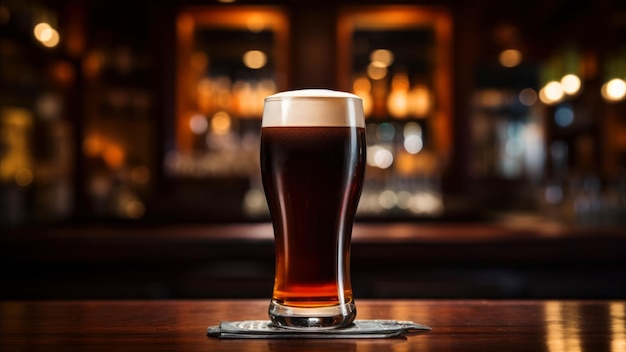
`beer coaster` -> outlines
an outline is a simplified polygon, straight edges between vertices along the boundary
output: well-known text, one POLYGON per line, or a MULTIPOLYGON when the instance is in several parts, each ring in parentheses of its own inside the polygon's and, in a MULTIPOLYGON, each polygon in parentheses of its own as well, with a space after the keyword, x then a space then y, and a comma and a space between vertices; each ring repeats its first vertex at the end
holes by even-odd
POLYGON ((299 338, 322 339, 362 339, 389 338, 430 331, 430 327, 412 322, 408 321, 384 320, 356 320, 349 326, 344 328, 319 330, 289 329, 284 328, 273 325, 270 321, 260 320, 248 320, 244 321, 228 321, 222 322, 217 326, 209 326, 206 333, 210 337, 215 337, 231 339, 280 339, 299 338))

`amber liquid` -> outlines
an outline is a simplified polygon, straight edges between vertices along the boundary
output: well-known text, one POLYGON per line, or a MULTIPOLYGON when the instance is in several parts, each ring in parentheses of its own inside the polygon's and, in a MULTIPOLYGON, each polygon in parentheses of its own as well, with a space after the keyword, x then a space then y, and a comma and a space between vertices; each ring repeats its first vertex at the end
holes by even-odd
POLYGON ((350 242, 353 222, 363 183, 365 160, 365 128, 349 127, 263 127, 261 139, 261 163, 263 182, 274 228, 276 252, 276 262, 273 301, 281 305, 302 308, 324 307, 352 302, 352 291, 350 277, 350 242))

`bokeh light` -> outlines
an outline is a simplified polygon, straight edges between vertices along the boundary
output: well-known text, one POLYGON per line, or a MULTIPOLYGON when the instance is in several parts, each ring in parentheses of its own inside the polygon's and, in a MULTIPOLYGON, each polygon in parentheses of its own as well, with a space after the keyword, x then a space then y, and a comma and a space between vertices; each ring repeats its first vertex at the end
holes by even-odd
POLYGON ((379 62, 372 62, 368 65, 367 70, 367 75, 373 80, 379 80, 384 79, 387 74, 387 70, 388 72, 387 66, 383 65, 379 62))
POLYGON ((572 107, 569 105, 564 105, 559 107, 558 107, 555 112, 554 118, 555 122, 558 126, 565 127, 566 127, 572 124, 574 120, 574 113, 572 107))
POLYGON ((376 145, 369 148, 367 152, 367 161, 368 165, 376 167, 383 169, 387 169, 393 164, 394 158, 393 153, 389 150, 387 148, 376 145))
POLYGON ((259 33, 264 30, 266 26, 264 21, 262 17, 258 16, 257 16, 249 18, 246 22, 246 26, 251 32, 255 33, 259 33))
POLYGON ((525 88, 520 92, 518 97, 520 102, 524 105, 527 106, 531 106, 535 104, 537 100, 537 93, 534 89, 530 88, 525 88))
POLYGON ((521 63, 522 59, 522 55, 520 51, 515 49, 506 49, 508 50, 503 50, 499 55, 499 61, 502 66, 511 68, 517 66, 521 63))
POLYGON ((559 102, 564 97, 564 93, 560 83, 556 81, 552 81, 548 83, 540 90, 539 97, 542 102, 546 104, 553 104, 559 102))
POLYGON ((126 216, 132 219, 138 219, 144 216, 145 212, 145 207, 143 203, 141 201, 137 200, 130 200, 132 201, 128 201, 125 205, 125 209, 126 216))
POLYGON ((602 95, 606 100, 611 101, 618 101, 623 99, 626 95, 626 83, 623 79, 615 78, 607 82, 603 85, 601 91, 602 95))
POLYGON ((248 68, 255 69, 259 69, 265 66, 267 62, 267 55, 263 52, 259 50, 251 50, 246 52, 243 56, 243 62, 248 68))
POLYGON ((220 135, 224 135, 230 132, 231 124, 231 118, 228 113, 222 111, 218 111, 213 117, 211 121, 211 125, 212 131, 216 134, 220 135))
POLYGON ((148 183, 151 177, 151 173, 148 167, 144 166, 137 166, 132 169, 130 174, 131 180, 135 183, 140 185, 144 185, 148 183))
POLYGON ((118 169, 124 165, 126 157, 126 155, 123 149, 117 145, 113 144, 108 144, 105 148, 102 156, 106 164, 112 169, 118 169))
POLYGON ((33 33, 36 39, 41 42, 45 46, 51 48, 57 46, 60 41, 60 37, 58 31, 49 24, 44 22, 36 24, 33 30, 33 33))
POLYGON ((579 92, 581 87, 581 81, 579 77, 577 75, 573 74, 568 74, 564 76, 563 76, 560 82, 561 84, 562 89, 564 93, 569 95, 573 95, 579 92))
POLYGON ((422 128, 418 123, 414 122, 408 122, 404 127, 403 133, 404 137, 404 142, 403 144, 406 151, 411 154, 416 154, 420 152, 423 147, 422 128))
POLYGON ((384 49, 378 49, 373 51, 370 55, 370 61, 373 63, 377 63, 379 66, 388 67, 393 63, 394 59, 394 55, 390 50, 384 49))
POLYGON ((380 193, 378 198, 380 206, 385 209, 391 209, 395 207, 397 203, 398 199, 396 193, 391 190, 384 190, 384 191, 380 193))
POLYGON ((208 124, 207 120, 205 116, 201 114, 196 114, 191 117, 189 124, 191 131, 195 134, 200 135, 198 134, 203 134, 208 128, 208 124))
POLYGON ((419 135, 411 135, 407 137, 405 137, 404 143, 404 147, 407 152, 411 154, 416 154, 420 152, 422 150, 423 146, 423 141, 421 136, 419 135))

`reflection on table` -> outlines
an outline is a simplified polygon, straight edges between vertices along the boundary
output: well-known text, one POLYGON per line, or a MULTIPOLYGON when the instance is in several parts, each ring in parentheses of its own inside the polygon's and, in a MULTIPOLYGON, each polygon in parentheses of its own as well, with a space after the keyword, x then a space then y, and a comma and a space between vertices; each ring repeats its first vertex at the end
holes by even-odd
POLYGON ((618 352, 626 350, 626 301, 596 301, 424 300, 357 300, 358 319, 386 319, 407 320, 429 325, 433 328, 431 332, 393 339, 319 340, 233 340, 209 338, 205 335, 207 327, 223 321, 255 319, 267 319, 268 300, 197 300, 193 301, 54 301, 0 302, 0 337, 4 351, 71 351, 75 350, 108 351, 122 350, 147 351, 352 351, 366 352, 397 351, 528 351, 565 352, 571 351, 618 352))

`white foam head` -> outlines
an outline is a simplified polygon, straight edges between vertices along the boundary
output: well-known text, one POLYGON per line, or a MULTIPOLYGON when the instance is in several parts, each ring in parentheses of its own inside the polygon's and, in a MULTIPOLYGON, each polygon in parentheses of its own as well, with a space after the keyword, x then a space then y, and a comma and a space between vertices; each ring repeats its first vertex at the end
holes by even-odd
POLYGON ((362 102, 361 98, 354 94, 324 89, 303 89, 278 93, 270 96, 265 99, 262 127, 299 126, 348 126, 365 127, 362 102))

